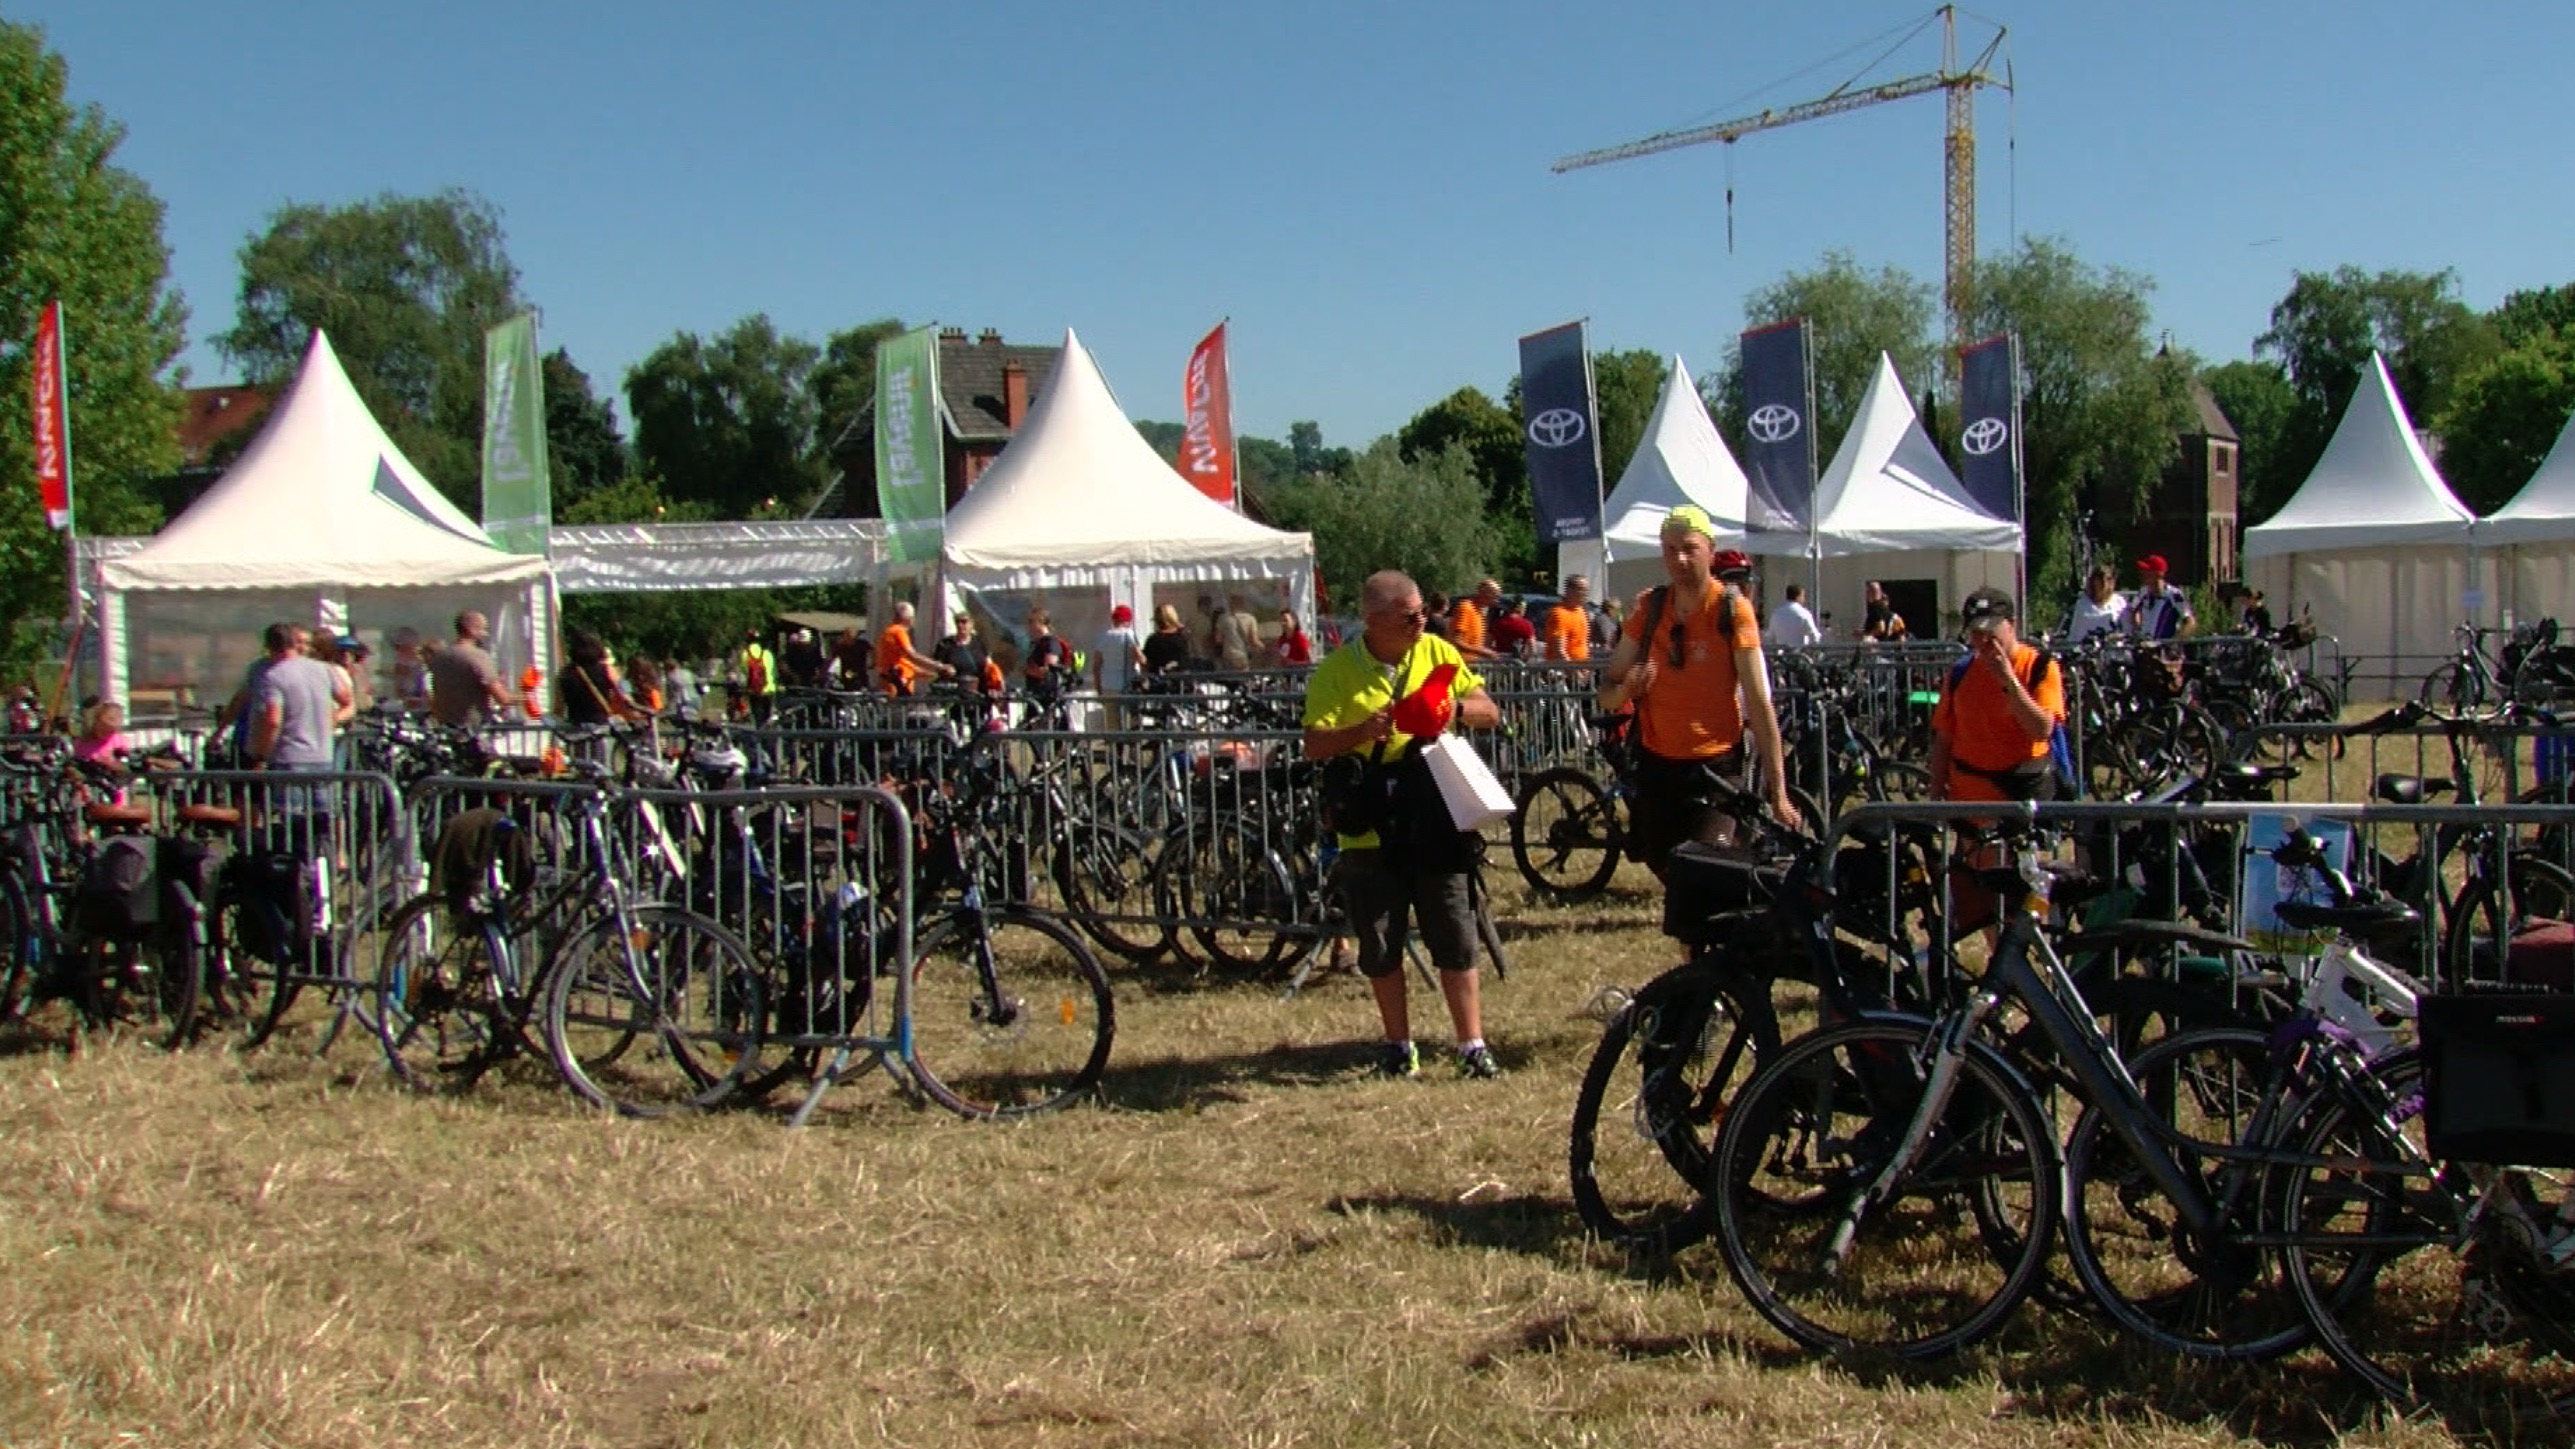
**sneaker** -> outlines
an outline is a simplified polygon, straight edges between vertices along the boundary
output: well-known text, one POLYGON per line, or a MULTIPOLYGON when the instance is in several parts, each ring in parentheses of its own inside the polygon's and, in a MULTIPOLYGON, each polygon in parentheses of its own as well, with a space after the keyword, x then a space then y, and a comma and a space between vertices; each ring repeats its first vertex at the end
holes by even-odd
POLYGON ((1458 1073, 1463 1079, 1495 1079, 1503 1076, 1503 1071, 1488 1045, 1479 1044, 1460 1052, 1458 1059, 1458 1073))
POLYGON ((1414 1042, 1387 1043, 1376 1069, 1378 1076, 1406 1080, 1419 1075, 1419 1054, 1414 1042))

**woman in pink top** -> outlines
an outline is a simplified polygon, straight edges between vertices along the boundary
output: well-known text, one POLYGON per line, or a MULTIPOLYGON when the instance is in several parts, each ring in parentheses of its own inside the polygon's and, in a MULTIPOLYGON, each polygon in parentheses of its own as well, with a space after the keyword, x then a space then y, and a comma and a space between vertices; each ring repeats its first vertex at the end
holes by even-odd
MULTIPOLYGON (((74 743, 72 753, 76 760, 101 766, 122 775, 126 768, 126 756, 131 752, 131 743, 121 731, 125 716, 121 706, 112 702, 101 702, 90 707, 84 714, 82 731, 74 743)), ((116 803, 124 803, 125 793, 120 787, 115 794, 116 803)))

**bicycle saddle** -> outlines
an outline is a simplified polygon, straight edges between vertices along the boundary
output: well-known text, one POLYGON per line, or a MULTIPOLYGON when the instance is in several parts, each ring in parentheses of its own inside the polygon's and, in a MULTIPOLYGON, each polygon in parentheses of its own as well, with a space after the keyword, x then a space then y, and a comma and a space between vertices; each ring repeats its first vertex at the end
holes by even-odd
POLYGON ((2267 764, 2248 761, 2228 761, 2215 766, 2210 773, 2211 780, 2232 785, 2265 785, 2296 779, 2301 773, 2297 767, 2287 764, 2267 764))
POLYGON ((87 804, 83 811, 84 819, 90 824, 111 827, 136 827, 149 826, 154 818, 148 805, 100 801, 87 804))
POLYGON ((197 803, 181 805, 176 812, 177 818, 183 825, 222 829, 238 828, 243 819, 243 812, 236 808, 209 804, 197 803))
POLYGON ((2357 936, 2406 935, 2420 926, 2421 913, 2393 899, 2385 899, 2340 905, 2284 900, 2273 908, 2279 922, 2295 930, 2329 929, 2357 936))
POLYGON ((2420 805, 2429 797, 2452 792, 2456 787, 2454 782, 2444 778, 2414 776, 2389 773, 2377 776, 2374 786, 2374 797, 2383 802, 2400 805, 2420 805))

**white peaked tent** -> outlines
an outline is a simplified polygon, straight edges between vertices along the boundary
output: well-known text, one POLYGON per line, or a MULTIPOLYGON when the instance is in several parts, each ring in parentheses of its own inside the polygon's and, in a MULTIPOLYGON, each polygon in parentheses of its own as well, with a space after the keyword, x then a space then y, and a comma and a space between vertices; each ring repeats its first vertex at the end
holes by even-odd
POLYGON ((2479 548, 2492 562, 2501 591, 2500 604, 2513 621, 2553 618, 2575 627, 2575 415, 2568 422, 2526 486, 2503 509, 2477 522, 2474 535, 2479 548))
POLYGON ((1747 477, 1720 437, 1681 358, 1677 356, 1639 446, 1603 506, 1604 538, 1559 544, 1559 581, 1578 573, 1592 577, 1595 598, 1627 599, 1662 580, 1660 531, 1664 517, 1675 507, 1693 503, 1707 513, 1727 546, 1741 542, 1747 507, 1747 477))
POLYGON ((2267 522, 2245 530, 2242 553, 2249 578, 2278 620, 2311 608, 2318 628, 2337 637, 2345 654, 2370 660, 2354 685, 2404 692, 2452 649, 2452 630, 2465 613, 2482 612, 2483 576, 2492 570, 2473 553, 2474 517, 2441 480, 2413 429, 2381 358, 2375 353, 2322 456, 2292 498, 2267 522))
MULTIPOLYGON (((1242 592, 1256 601, 1281 603, 1312 620, 1314 555, 1311 536, 1268 528, 1201 494, 1155 452, 1125 417, 1091 356, 1068 329, 1061 359, 1040 398, 1008 445, 947 516, 938 571, 949 608, 976 602, 992 623, 1017 631, 1031 603, 1048 606, 1057 631, 1087 650, 1116 602, 1136 608, 1140 627, 1148 627, 1157 590, 1187 616, 1197 594, 1242 592)), ((924 643, 942 631, 937 624, 916 623, 916 640, 924 643)))
POLYGON ((406 624, 431 637, 448 637, 455 613, 471 608, 491 617, 495 650, 512 673, 532 657, 543 670, 551 653, 546 559, 503 552, 401 455, 358 396, 324 336, 316 330, 298 374, 243 454, 196 503, 139 549, 101 564, 98 615, 107 698, 123 698, 137 688, 219 703, 229 695, 266 624, 282 620, 371 636, 379 664, 391 657, 380 636, 406 624))
MULTIPOLYGON (((1833 610, 1837 629, 1858 625, 1865 584, 1870 578, 1936 580, 1942 615, 1953 613, 1966 593, 1984 585, 2012 588, 2024 537, 2019 523, 1982 512, 1926 433, 1889 356, 1882 353, 1879 367, 1816 490, 1813 541, 1790 534, 1755 534, 1751 549, 1770 560, 1764 573, 1779 583, 1815 575, 1819 610, 1833 610)), ((1916 634, 1931 634, 1946 621, 1908 620, 1916 634)))

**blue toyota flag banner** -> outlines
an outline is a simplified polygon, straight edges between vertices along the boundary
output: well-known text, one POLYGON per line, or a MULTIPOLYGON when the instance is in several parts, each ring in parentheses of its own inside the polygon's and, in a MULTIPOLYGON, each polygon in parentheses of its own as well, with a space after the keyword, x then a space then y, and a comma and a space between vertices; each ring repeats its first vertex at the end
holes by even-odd
POLYGON ((1812 377, 1806 320, 1800 318, 1744 332, 1740 339, 1746 441, 1742 461, 1748 481, 1746 529, 1755 533, 1804 533, 1810 528, 1817 469, 1812 377))
POLYGON ((2022 451, 2020 447, 2016 334, 2003 333, 1977 342, 1962 350, 1959 452, 1961 481, 1980 510, 1997 519, 2022 522, 2022 451))
POLYGON ((1598 439, 1597 412, 1585 323, 1576 322, 1520 338, 1523 407, 1527 422, 1524 439, 1538 538, 1542 543, 1595 539, 1601 534, 1602 466, 1598 439))

